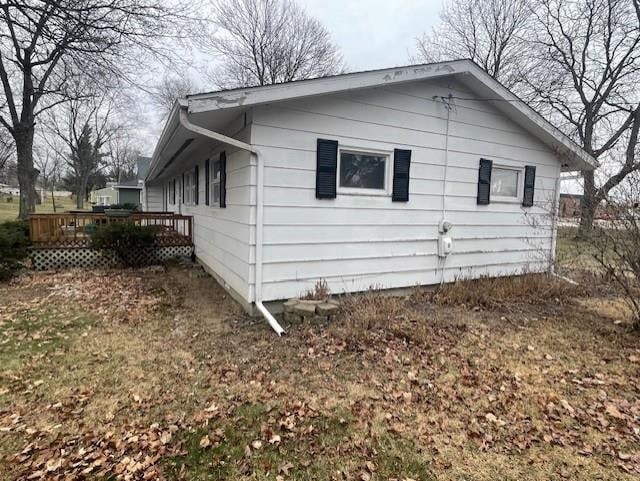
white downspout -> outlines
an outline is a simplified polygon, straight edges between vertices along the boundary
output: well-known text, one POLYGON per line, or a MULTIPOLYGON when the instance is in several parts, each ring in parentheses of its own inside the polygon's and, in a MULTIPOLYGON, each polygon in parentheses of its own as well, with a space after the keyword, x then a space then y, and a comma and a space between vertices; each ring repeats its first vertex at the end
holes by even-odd
POLYGON ((255 278, 255 304, 257 308, 279 337, 287 333, 285 331, 278 322, 262 303, 262 270, 263 224, 264 202, 263 198, 264 188, 264 163, 257 149, 251 145, 191 123, 188 119, 187 105, 180 104, 179 121, 185 129, 195 133, 249 152, 256 159, 257 173, 256 198, 256 217, 255 278))
POLYGON ((555 183, 554 197, 551 211, 552 215, 551 249, 550 258, 549 273, 555 276, 555 262, 556 258, 557 236, 558 225, 559 209, 559 199, 560 193, 561 173, 562 175, 561 168, 555 183))

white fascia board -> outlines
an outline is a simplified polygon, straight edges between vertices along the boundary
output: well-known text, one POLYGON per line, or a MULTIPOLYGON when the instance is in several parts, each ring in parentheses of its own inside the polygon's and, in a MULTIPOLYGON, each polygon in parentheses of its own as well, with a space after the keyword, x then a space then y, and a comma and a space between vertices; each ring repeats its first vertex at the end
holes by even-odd
POLYGON ((471 62, 467 60, 401 67, 320 78, 259 87, 254 87, 188 96, 189 113, 196 113, 242 107, 246 107, 254 105, 351 90, 440 77, 468 71, 471 62))
POLYGON ((156 171, 160 165, 161 155, 165 147, 170 141, 175 133, 177 128, 179 125, 179 114, 180 106, 186 104, 186 99, 177 99, 174 104, 168 116, 160 136, 156 144, 154 151, 152 155, 150 164, 144 180, 145 183, 155 178, 156 176, 156 171))
POLYGON ((495 93, 497 101, 504 101, 508 102, 509 107, 516 110, 518 115, 527 120, 534 129, 537 135, 545 134, 547 135, 565 148, 566 152, 557 152, 558 158, 562 155, 568 155, 578 161, 581 165, 579 170, 591 170, 597 168, 598 164, 596 159, 590 155, 582 148, 523 101, 479 67, 471 62, 471 67, 469 73, 476 79, 488 88, 495 93))

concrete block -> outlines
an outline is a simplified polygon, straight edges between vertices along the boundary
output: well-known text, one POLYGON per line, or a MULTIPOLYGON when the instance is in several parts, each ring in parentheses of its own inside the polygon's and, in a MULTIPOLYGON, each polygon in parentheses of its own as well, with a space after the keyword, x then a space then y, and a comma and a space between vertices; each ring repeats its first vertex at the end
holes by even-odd
POLYGON ((334 314, 338 311, 339 307, 338 305, 331 303, 326 302, 328 303, 322 303, 317 305, 316 308, 316 312, 318 315, 325 316, 329 316, 334 314))

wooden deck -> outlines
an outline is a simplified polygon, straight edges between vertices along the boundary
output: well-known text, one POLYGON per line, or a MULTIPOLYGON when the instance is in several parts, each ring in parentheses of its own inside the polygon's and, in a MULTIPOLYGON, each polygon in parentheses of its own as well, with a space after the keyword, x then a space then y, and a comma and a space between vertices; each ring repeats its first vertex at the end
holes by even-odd
POLYGON ((91 233, 101 226, 116 222, 128 222, 147 227, 156 231, 156 243, 160 246, 180 246, 192 244, 192 217, 168 212, 137 212, 128 214, 114 215, 107 213, 81 212, 64 212, 66 213, 34 214, 29 216, 30 238, 33 246, 37 248, 58 248, 86 247, 90 246, 91 233))

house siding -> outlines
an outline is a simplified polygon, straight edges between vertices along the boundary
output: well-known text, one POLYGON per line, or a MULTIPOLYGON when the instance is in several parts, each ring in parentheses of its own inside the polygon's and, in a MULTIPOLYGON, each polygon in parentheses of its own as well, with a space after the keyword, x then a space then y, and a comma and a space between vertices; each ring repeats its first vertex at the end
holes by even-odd
POLYGON ((144 188, 145 194, 144 192, 145 201, 144 206, 144 210, 149 211, 160 212, 164 210, 163 205, 163 186, 161 182, 157 182, 153 183, 147 183, 144 188))
POLYGON ((263 299, 272 300, 298 296, 321 278, 325 279, 334 293, 361 291, 373 286, 384 288, 406 287, 485 275, 497 276, 542 271, 548 268, 553 244, 552 212, 556 204, 556 183, 560 173, 560 163, 551 150, 485 102, 452 80, 413 83, 254 107, 250 142, 257 147, 265 162, 264 183, 264 236, 263 299), (362 150, 372 149, 392 152, 395 148, 412 150, 409 202, 392 202, 390 196, 366 196, 338 194, 336 199, 320 200, 315 198, 316 142, 318 138, 338 140, 341 146, 362 150), (520 203, 501 203, 493 201, 488 206, 477 206, 478 161, 482 157, 492 159, 495 165, 506 165, 524 169, 527 164, 537 167, 534 207, 523 208, 520 203), (446 217, 452 224, 453 252, 444 262, 437 257, 438 223, 442 217, 443 197, 445 201, 446 217), (442 101, 433 96, 447 97, 451 93, 454 97, 449 124, 447 181, 444 185, 447 111, 442 101))
MULTIPOLYGON (((254 281, 254 255, 253 248, 255 241, 255 200, 256 168, 248 152, 216 143, 207 139, 201 139, 200 144, 193 153, 180 160, 180 169, 163 180, 164 200, 167 210, 193 216, 193 236, 196 256, 200 262, 222 280, 226 288, 230 288, 238 300, 248 305, 252 300, 254 281), (227 160, 226 207, 222 208, 213 205, 214 201, 212 191, 210 205, 206 205, 206 186, 205 163, 207 157, 211 159, 211 169, 213 169, 213 159, 218 157, 221 151, 226 151, 227 160), (182 174, 193 171, 197 163, 199 170, 198 205, 182 203, 182 174), (170 183, 175 177, 176 183, 175 203, 172 202, 170 183)), ((233 123, 225 134, 242 141, 249 142, 250 126, 244 126, 244 115, 233 123)))

